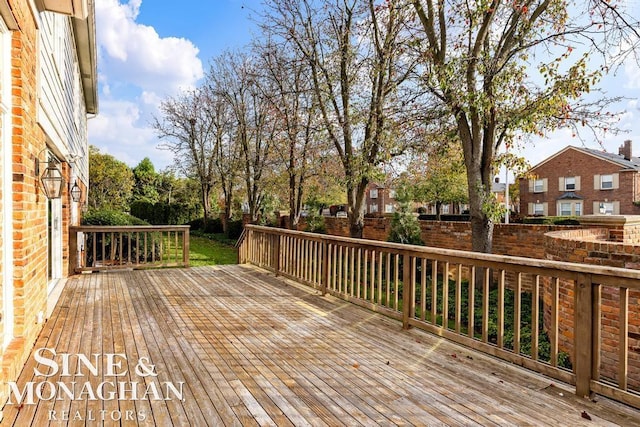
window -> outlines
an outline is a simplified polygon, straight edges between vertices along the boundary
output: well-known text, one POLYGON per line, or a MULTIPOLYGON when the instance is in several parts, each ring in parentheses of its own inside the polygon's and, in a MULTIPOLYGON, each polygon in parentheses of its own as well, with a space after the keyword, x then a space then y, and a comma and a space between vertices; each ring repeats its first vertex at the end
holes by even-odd
POLYGON ((600 189, 613 189, 613 175, 601 175, 601 182, 600 189))
POLYGON ((575 215, 577 216, 581 216, 582 214, 582 203, 580 202, 576 202, 575 205, 575 215))
POLYGON ((564 202, 560 204, 560 215, 563 216, 571 216, 572 214, 572 204, 570 203, 564 202))
POLYGON ((565 180, 565 191, 572 191, 576 190, 576 178, 574 177, 566 177, 565 180))
POLYGON ((371 189, 370 192, 370 198, 373 199, 377 199, 378 197, 378 190, 377 188, 375 189, 371 189))
POLYGON ((395 190, 390 190, 389 193, 389 197, 392 199, 396 199, 396 196, 397 194, 395 190))
POLYGON ((601 203, 601 208, 604 208, 604 214, 608 215, 612 215, 614 212, 614 203, 612 202, 603 202, 605 203, 601 203))
POLYGON ((535 193, 545 192, 544 191, 544 180, 542 179, 535 179, 533 189, 535 193))
POLYGON ((371 213, 375 213, 378 212, 378 205, 376 204, 371 204, 369 208, 369 212, 371 213))
POLYGON ((542 203, 536 203, 534 204, 533 205, 533 214, 536 215, 544 215, 544 207, 542 203))
POLYGON ((450 205, 446 204, 441 206, 441 213, 444 214, 449 214, 450 212, 450 205))
POLYGON ((393 204, 386 204, 385 207, 385 213, 393 213, 395 211, 394 206, 393 204))

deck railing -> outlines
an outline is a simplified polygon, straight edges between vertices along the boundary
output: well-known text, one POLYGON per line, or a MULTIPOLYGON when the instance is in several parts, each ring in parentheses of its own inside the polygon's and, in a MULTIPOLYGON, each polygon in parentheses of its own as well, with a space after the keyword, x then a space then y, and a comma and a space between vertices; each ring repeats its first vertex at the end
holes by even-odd
POLYGON ((128 268, 134 269, 168 267, 189 267, 189 226, 80 226, 70 227, 69 242, 69 272, 98 271, 128 268))
POLYGON ((640 271, 442 249, 322 235, 249 225, 239 247, 240 263, 250 263, 316 288, 321 291, 400 320, 405 328, 417 327, 456 342, 574 385, 579 396, 588 396, 595 392, 640 407, 640 365, 637 355, 640 343, 630 343, 630 316, 638 320, 640 310, 635 303, 629 305, 629 294, 640 291, 640 271), (612 333, 619 338, 616 354, 612 355, 603 349, 603 331, 609 340, 612 333), (603 291, 608 295, 617 293, 616 306, 603 306, 603 291))

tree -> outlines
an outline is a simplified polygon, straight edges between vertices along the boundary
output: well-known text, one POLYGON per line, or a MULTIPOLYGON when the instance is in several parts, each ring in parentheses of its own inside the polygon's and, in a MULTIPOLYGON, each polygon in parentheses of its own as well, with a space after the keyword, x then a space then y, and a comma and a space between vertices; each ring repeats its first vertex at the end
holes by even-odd
POLYGON ((158 188, 157 190, 159 178, 155 171, 154 165, 148 157, 146 157, 136 166, 132 170, 135 182, 133 190, 133 201, 145 201, 151 203, 155 203, 159 201, 158 188))
POLYGON ((259 74, 256 68, 256 63, 252 57, 246 54, 227 52, 213 60, 208 77, 213 97, 219 97, 226 102, 232 112, 234 125, 233 134, 233 143, 238 145, 241 172, 244 180, 248 206, 252 221, 257 221, 264 195, 264 179, 271 161, 271 149, 275 132, 275 127, 270 104, 260 90, 259 74))
POLYGON ((394 213, 391 222, 391 229, 388 241, 405 244, 422 245, 424 244, 421 237, 421 229, 417 218, 410 209, 410 202, 414 197, 411 191, 407 187, 401 186, 396 193, 396 200, 399 204, 398 208, 394 213))
POLYGON ((270 103, 277 128, 274 153, 276 160, 285 171, 288 185, 289 226, 293 229, 297 228, 303 205, 305 189, 308 178, 316 173, 321 166, 320 157, 327 147, 322 140, 323 133, 317 131, 316 125, 318 110, 311 87, 311 78, 305 62, 287 41, 274 41, 267 32, 265 39, 258 47, 258 56, 264 76, 262 88, 264 96, 270 103))
POLYGON ((271 32, 292 43, 308 65, 312 84, 324 130, 342 163, 344 171, 351 233, 352 237, 361 237, 364 224, 364 203, 365 190, 376 168, 394 154, 403 151, 396 145, 400 141, 396 118, 406 105, 401 98, 403 93, 400 87, 410 74, 413 63, 404 56, 402 33, 406 10, 399 5, 403 2, 392 0, 377 5, 374 0, 317 1, 307 0, 273 0, 266 3, 266 22, 271 32))
POLYGON ((436 207, 436 220, 440 220, 441 211, 442 205, 451 203, 456 204, 467 203, 468 199, 468 189, 466 177, 466 172, 464 163, 459 145, 448 144, 438 147, 434 147, 428 155, 425 165, 425 169, 424 174, 420 177, 416 177, 419 183, 416 187, 414 196, 416 200, 424 201, 434 203, 436 207))
POLYGON ((462 146, 467 174, 472 231, 473 251, 490 252, 493 233, 493 222, 486 203, 489 199, 495 154, 501 146, 510 144, 518 134, 543 133, 561 126, 579 126, 584 123, 593 129, 610 126, 601 110, 612 100, 585 101, 580 97, 591 90, 602 72, 617 59, 632 52, 639 42, 637 19, 628 16, 610 1, 593 0, 578 4, 555 0, 539 0, 519 2, 504 2, 497 0, 482 2, 408 0, 417 17, 417 33, 413 44, 419 48, 422 67, 422 83, 453 121, 462 146), (588 58, 595 51, 606 56, 603 68, 589 71, 588 58), (617 58, 606 57, 609 51, 618 54, 617 58))
POLYGON ((108 154, 103 154, 96 146, 89 146, 89 179, 91 184, 88 201, 90 206, 95 209, 101 209, 118 210, 124 212, 128 212, 132 191, 134 184, 133 174, 131 170, 125 163, 118 160, 108 154))
POLYGON ((204 218, 205 226, 211 214, 211 194, 215 184, 216 170, 214 164, 215 144, 213 119, 207 108, 210 98, 209 94, 203 89, 196 89, 165 100, 160 105, 161 118, 154 116, 153 126, 159 137, 165 141, 159 147, 173 151, 176 167, 186 176, 194 177, 199 183, 201 200, 204 212, 204 218))

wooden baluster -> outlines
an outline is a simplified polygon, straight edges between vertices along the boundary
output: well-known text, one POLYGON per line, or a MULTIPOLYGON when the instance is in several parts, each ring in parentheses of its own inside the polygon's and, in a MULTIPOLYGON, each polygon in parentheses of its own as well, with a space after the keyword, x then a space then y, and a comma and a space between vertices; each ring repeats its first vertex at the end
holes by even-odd
POLYGON ((531 321, 532 325, 532 333, 531 356, 533 360, 538 360, 539 338, 539 308, 540 310, 539 303, 540 279, 540 275, 535 275, 532 292, 532 311, 531 315, 532 317, 531 321))
POLYGON ((370 283, 369 288, 370 286, 369 295, 369 299, 373 304, 375 301, 375 282, 376 274, 375 276, 376 264, 376 256, 377 252, 374 250, 371 251, 370 266, 370 283))
POLYGON ((382 305, 382 292, 383 262, 383 255, 384 255, 382 251, 380 251, 378 257, 378 274, 377 287, 378 291, 377 300, 377 304, 382 305))
POLYGON ((342 289, 343 283, 342 279, 343 257, 343 247, 341 244, 338 249, 338 253, 337 255, 338 259, 337 266, 337 278, 336 276, 337 282, 337 291, 342 294, 342 289))
POLYGON ((514 332, 513 337, 513 350, 515 354, 520 354, 521 321, 521 314, 522 306, 521 302, 522 282, 522 272, 517 272, 516 284, 514 294, 514 323, 513 328, 514 332))
POLYGON ((443 328, 448 329, 449 306, 448 308, 449 300, 449 269, 450 267, 449 262, 445 262, 443 268, 444 269, 443 274, 442 304, 442 324, 443 328))
POLYGON ((497 345, 501 350, 504 346, 504 329, 505 307, 505 270, 500 269, 498 275, 499 273, 498 284, 498 300, 497 302, 498 306, 497 345))
POLYGON ((622 286, 619 290, 619 340, 618 347, 619 351, 618 360, 618 388, 627 392, 628 384, 628 319, 629 316, 628 311, 629 300, 628 293, 628 288, 622 286))
POLYGON ((395 311, 399 311, 399 271, 400 270, 399 266, 399 262, 400 254, 398 253, 393 257, 395 258, 394 279, 394 309, 395 311))
POLYGON ((421 279, 420 288, 421 298, 420 305, 421 309, 420 318, 424 322, 426 319, 426 314, 427 310, 426 305, 426 277, 427 279, 426 269, 427 263, 426 258, 421 258, 421 279))
POLYGON ((183 249, 182 248, 183 256, 183 264, 185 267, 189 267, 189 262, 190 240, 190 230, 189 228, 185 228, 183 232, 183 241, 182 245, 183 249))
POLYGON ((361 297, 361 283, 362 255, 362 249, 358 247, 357 252, 357 264, 356 277, 357 275, 356 282, 356 296, 359 300, 361 297))
POLYGON ((488 340, 489 316, 489 303, 490 285, 490 281, 491 269, 487 268, 483 268, 483 283, 482 320, 482 341, 486 343, 488 340))
POLYGON ((461 322, 462 300, 462 264, 458 264, 456 272, 456 279, 455 302, 455 330, 457 334, 461 334, 461 322))
POLYGON ((413 317, 415 312, 415 269, 413 265, 415 259, 407 254, 403 254, 403 329, 410 329, 409 319, 413 317))
POLYGON ((431 294, 432 299, 431 304, 431 322, 433 325, 437 325, 437 311, 438 289, 438 264, 437 260, 432 260, 432 264, 431 287, 432 285, 431 294))
POLYGON ((386 296, 384 305, 389 308, 393 307, 392 306, 390 301, 391 293, 391 262, 392 254, 387 251, 386 258, 386 279, 385 286, 386 296))
POLYGON ((354 296, 354 292, 355 282, 354 284, 355 277, 355 273, 354 269, 355 267, 354 261, 356 248, 354 247, 351 248, 350 265, 350 285, 349 294, 352 298, 354 296))
POLYGON ((367 284, 368 270, 367 272, 368 260, 368 250, 364 250, 363 271, 363 300, 367 300, 368 291, 367 284))
POLYGON ((471 276, 469 281, 468 304, 468 329, 467 333, 470 338, 475 338, 475 334, 474 330, 475 326, 475 318, 474 320, 475 312, 475 290, 476 270, 475 266, 471 266, 471 276))
POLYGON ((321 275, 322 279, 321 282, 321 291, 322 295, 326 295, 327 291, 328 279, 329 273, 328 254, 329 250, 327 241, 323 239, 321 243, 322 261, 322 266, 321 275))
POLYGON ((557 367, 558 359, 559 323, 559 278, 553 278, 551 282, 551 300, 552 304, 551 309, 551 321, 549 337, 550 339, 550 362, 551 366, 557 367))

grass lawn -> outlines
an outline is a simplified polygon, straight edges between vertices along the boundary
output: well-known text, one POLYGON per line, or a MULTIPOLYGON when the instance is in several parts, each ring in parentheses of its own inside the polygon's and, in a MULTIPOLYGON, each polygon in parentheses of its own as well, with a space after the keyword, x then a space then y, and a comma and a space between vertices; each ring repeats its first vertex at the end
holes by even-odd
POLYGON ((190 238, 190 250, 189 261, 190 265, 195 267, 200 266, 230 264, 237 264, 237 250, 232 246, 213 240, 203 237, 192 236, 190 238))

